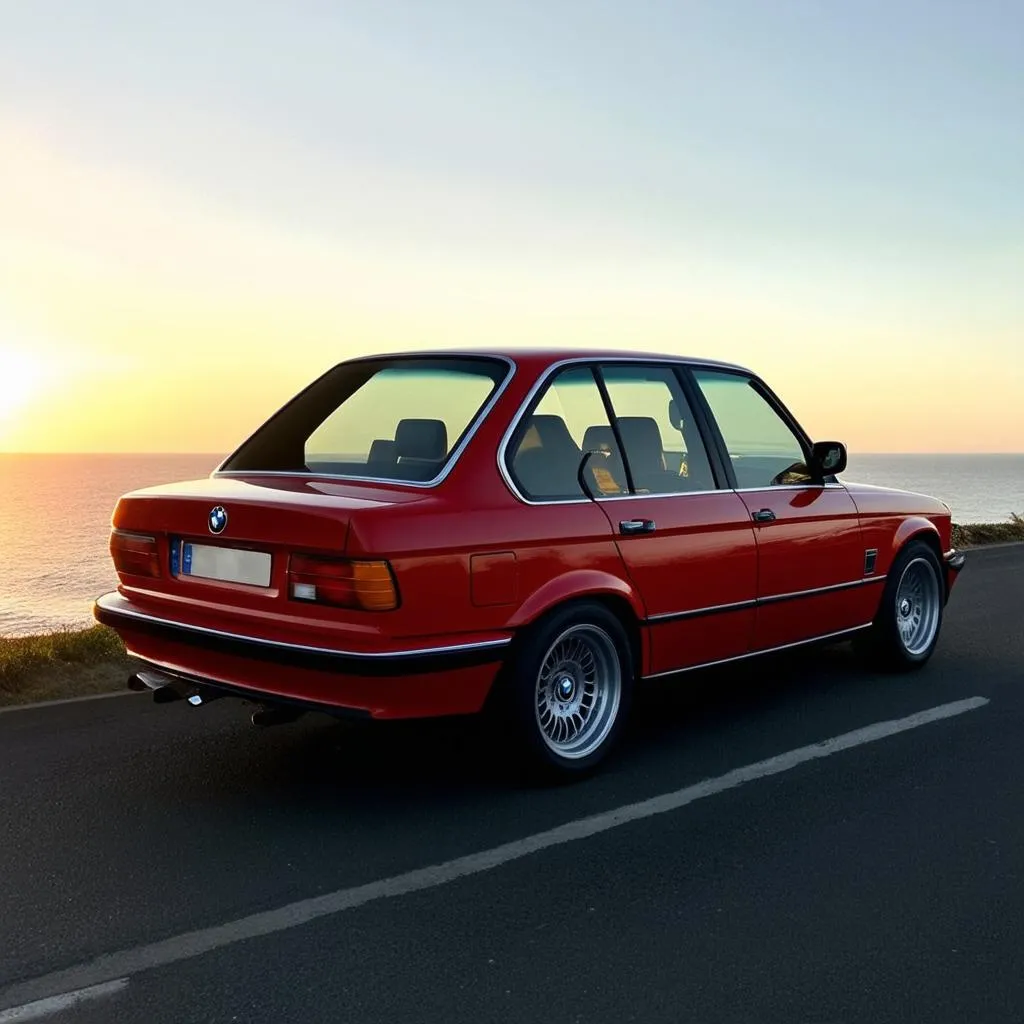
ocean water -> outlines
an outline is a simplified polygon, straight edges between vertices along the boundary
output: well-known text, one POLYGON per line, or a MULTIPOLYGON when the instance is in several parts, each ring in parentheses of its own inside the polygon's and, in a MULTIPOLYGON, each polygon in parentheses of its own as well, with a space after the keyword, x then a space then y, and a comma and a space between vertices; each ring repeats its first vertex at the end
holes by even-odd
POLYGON ((207 476, 223 458, 211 455, 0 455, 0 636, 25 635, 67 626, 75 627, 92 624, 91 605, 96 596, 115 587, 117 581, 107 548, 112 513, 118 497, 127 491, 159 483, 207 476))
MULTIPOLYGON (((154 484, 206 476, 221 460, 215 455, 0 455, 0 636, 22 635, 90 624, 92 599, 117 584, 107 550, 111 514, 118 497, 127 491, 154 484)), ((843 479, 908 489, 938 496, 952 506, 955 521, 964 523, 1006 520, 1015 511, 1024 513, 1024 455, 855 455, 843 479)))

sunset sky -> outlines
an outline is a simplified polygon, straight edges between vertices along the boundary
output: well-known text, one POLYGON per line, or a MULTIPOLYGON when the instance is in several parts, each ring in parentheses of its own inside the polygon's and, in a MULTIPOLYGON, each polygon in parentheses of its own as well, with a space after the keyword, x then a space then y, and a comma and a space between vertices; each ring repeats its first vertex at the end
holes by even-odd
POLYGON ((0 451, 227 451, 311 377, 352 354, 421 347, 555 344, 650 349, 735 360, 762 372, 814 435, 844 438, 854 451, 1024 451, 1024 6, 1015 0, 807 2, 490 2, 483 0, 265 3, 217 0, 163 4, 34 0, 4 5, 0 35, 0 451))

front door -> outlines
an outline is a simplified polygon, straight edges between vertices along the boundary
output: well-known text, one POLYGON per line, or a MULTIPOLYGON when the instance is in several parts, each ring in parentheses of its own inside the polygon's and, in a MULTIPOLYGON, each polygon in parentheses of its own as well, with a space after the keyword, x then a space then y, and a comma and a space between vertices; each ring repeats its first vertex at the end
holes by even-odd
POLYGON ((674 367, 658 363, 607 363, 600 365, 600 378, 614 415, 614 432, 608 430, 606 440, 613 452, 609 461, 611 472, 623 478, 623 492, 596 497, 615 534, 622 559, 647 608, 651 674, 656 675, 748 654, 753 642, 757 571, 756 532, 743 500, 733 490, 719 488, 701 435, 674 367))
POLYGON ((836 482, 815 482, 809 469, 809 443, 771 394, 755 378, 729 371, 695 369, 692 375, 709 408, 727 454, 737 492, 756 531, 758 554, 758 604, 755 629, 755 649, 765 650, 846 631, 869 623, 878 600, 877 585, 866 571, 866 559, 856 506, 844 487, 836 482))

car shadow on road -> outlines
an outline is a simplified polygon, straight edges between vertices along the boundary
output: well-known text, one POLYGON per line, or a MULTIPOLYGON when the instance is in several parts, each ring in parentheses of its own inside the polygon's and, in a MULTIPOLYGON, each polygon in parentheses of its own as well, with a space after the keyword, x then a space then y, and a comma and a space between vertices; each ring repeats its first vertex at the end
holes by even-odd
MULTIPOLYGON (((658 789, 720 765, 732 767, 836 734, 891 714, 892 681, 867 672, 847 645, 812 652, 797 652, 690 673, 638 686, 631 718, 616 752, 586 786, 600 787, 651 776, 658 789)), ((357 805, 440 798, 473 804, 479 796, 539 789, 500 755, 482 721, 477 717, 403 722, 348 723, 314 715, 292 725, 281 726, 225 747, 218 756, 245 760, 220 777, 235 791, 239 786, 304 804, 357 805)))

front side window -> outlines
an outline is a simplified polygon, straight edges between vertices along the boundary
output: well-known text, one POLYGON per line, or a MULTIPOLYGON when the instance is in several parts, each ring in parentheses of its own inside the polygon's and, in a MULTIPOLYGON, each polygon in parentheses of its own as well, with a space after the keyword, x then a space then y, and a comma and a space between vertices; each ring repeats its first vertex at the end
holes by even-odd
POLYGON ((701 370, 695 370, 693 375, 711 410, 724 441, 740 490, 814 482, 807 465, 807 454, 799 437, 749 378, 738 374, 701 370))
POLYGON ((715 483, 704 444, 685 396, 672 369, 664 366, 610 364, 602 367, 602 375, 607 389, 635 491, 639 493, 669 494, 715 489, 715 483))
POLYGON ((519 490, 531 500, 569 500, 585 498, 579 482, 579 471, 584 452, 595 451, 608 453, 590 458, 587 466, 588 482, 596 497, 628 493, 618 448, 593 371, 588 367, 575 367, 558 373, 549 384, 533 409, 522 421, 510 445, 507 467, 519 490))
POLYGON ((316 473, 348 477, 420 482, 432 481, 445 467, 458 444, 510 370, 506 363, 488 358, 423 358, 374 359, 340 365, 321 378, 266 424, 222 466, 223 471, 316 473))

